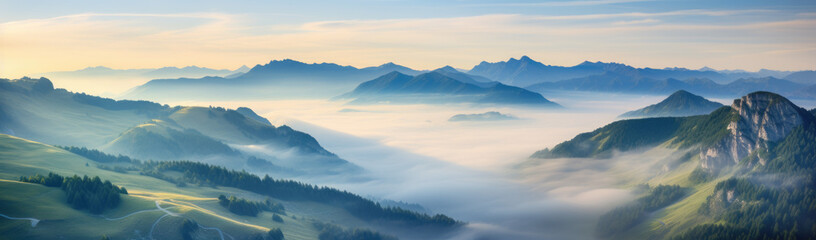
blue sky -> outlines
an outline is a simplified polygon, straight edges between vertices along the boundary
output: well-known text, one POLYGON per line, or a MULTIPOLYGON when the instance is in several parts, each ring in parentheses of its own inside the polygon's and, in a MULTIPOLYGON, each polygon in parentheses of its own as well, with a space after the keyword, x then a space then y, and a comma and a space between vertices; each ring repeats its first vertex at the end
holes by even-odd
POLYGON ((812 1, 677 1, 667 0, 499 1, 370 1, 14 1, 0 1, 0 75, 8 77, 46 71, 67 70, 99 65, 124 68, 196 65, 217 68, 231 68, 268 62, 273 59, 290 58, 311 62, 333 62, 361 67, 393 62, 415 68, 426 69, 449 65, 468 69, 482 60, 497 61, 525 55, 552 65, 574 65, 584 60, 621 62, 640 67, 703 67, 757 70, 761 68, 789 70, 816 69, 816 3, 812 1))

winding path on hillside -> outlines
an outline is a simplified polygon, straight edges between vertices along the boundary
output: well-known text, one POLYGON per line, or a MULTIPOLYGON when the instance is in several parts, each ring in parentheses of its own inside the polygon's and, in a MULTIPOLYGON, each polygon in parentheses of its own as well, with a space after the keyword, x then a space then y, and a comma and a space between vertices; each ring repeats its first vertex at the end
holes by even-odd
POLYGON ((13 220, 26 220, 31 221, 31 226, 34 227, 38 224, 40 220, 39 219, 31 218, 22 218, 12 217, 2 214, 0 214, 0 216, 1 216, 8 219, 13 220))

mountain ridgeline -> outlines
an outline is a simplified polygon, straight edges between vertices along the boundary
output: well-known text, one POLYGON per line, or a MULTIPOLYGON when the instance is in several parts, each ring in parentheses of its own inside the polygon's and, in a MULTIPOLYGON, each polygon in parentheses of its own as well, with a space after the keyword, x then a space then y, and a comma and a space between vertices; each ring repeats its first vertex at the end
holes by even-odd
POLYGON ((257 171, 273 170, 277 171, 289 168, 299 171, 281 171, 286 174, 347 174, 363 170, 324 149, 312 136, 285 126, 276 127, 249 109, 230 110, 218 107, 173 107, 145 101, 116 100, 69 92, 62 89, 54 89, 50 81, 44 78, 36 79, 25 78, 16 80, 0 79, 0 112, 4 113, 0 119, 0 130, 5 133, 49 144, 93 148, 143 159, 164 160, 196 160, 241 169, 245 168, 257 171))
POLYGON ((611 228, 606 224, 599 224, 598 235, 607 238, 629 238, 635 236, 646 238, 701 239, 811 239, 816 237, 816 154, 816 118, 813 113, 797 106, 784 97, 770 92, 755 92, 735 100, 731 106, 722 107, 707 115, 684 117, 666 117, 624 120, 615 122, 589 133, 583 133, 570 140, 533 154, 531 161, 543 161, 547 158, 611 158, 618 152, 646 150, 657 147, 673 149, 687 153, 676 162, 661 166, 664 170, 646 181, 667 181, 678 183, 691 190, 656 216, 647 212, 635 214, 609 213, 602 220, 608 222, 626 221, 627 224, 611 228), (658 222, 664 225, 660 230, 650 231, 637 225, 658 222), (695 216, 675 220, 661 216, 690 215, 695 216), (693 209, 685 206, 700 206, 693 209))
POLYGON ((395 103, 465 103, 488 104, 509 104, 554 107, 561 106, 548 100, 539 94, 520 88, 506 85, 496 82, 482 82, 466 74, 457 71, 451 68, 445 68, 414 76, 407 75, 395 71, 366 82, 362 83, 352 91, 339 97, 353 99, 352 103, 380 103, 384 102, 395 103))
POLYGON ((309 98, 326 98, 338 95, 352 88, 359 83, 393 71, 398 71, 411 74, 418 74, 418 71, 392 63, 388 63, 374 67, 358 68, 330 63, 317 63, 309 64, 289 59, 271 61, 267 64, 255 66, 245 73, 231 78, 221 77, 188 78, 166 79, 156 79, 130 90, 125 94, 125 98, 136 99, 167 100, 192 99, 206 99, 211 100, 215 97, 225 99, 245 99, 249 98, 262 99, 309 98))
POLYGON ((675 117, 684 116, 703 115, 708 114, 724 105, 710 101, 700 96, 698 96, 683 90, 679 90, 657 104, 651 105, 644 108, 624 113, 618 117, 623 118, 650 117, 675 117))
POLYGON ((624 64, 616 63, 591 62, 587 61, 571 67, 546 65, 540 62, 535 61, 527 56, 523 56, 519 59, 512 58, 507 61, 496 62, 492 63, 484 61, 472 68, 468 73, 470 74, 483 76, 507 84, 519 86, 528 86, 539 83, 546 82, 553 82, 602 74, 606 72, 636 72, 644 77, 657 78, 707 78, 719 81, 729 79, 729 77, 715 71, 703 71, 678 68, 655 69, 649 68, 635 68, 624 64))

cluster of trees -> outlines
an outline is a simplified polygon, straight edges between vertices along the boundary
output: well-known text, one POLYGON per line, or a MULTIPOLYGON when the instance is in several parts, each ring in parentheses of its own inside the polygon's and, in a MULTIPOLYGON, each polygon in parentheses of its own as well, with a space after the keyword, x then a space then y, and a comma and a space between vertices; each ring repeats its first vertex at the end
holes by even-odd
POLYGON ((192 233, 195 231, 199 228, 198 223, 192 220, 188 219, 184 219, 180 227, 180 231, 183 240, 193 240, 192 233))
POLYGON ((273 228, 272 230, 271 228, 267 234, 269 240, 283 240, 285 239, 282 231, 278 228, 273 228))
POLYGON ((198 184, 214 185, 238 188, 279 199, 290 200, 313 201, 345 209, 351 214, 363 220, 402 224, 412 226, 424 226, 444 228, 458 226, 459 222, 447 216, 440 214, 432 216, 402 209, 397 207, 384 207, 379 204, 349 192, 327 187, 320 187, 291 180, 273 179, 267 175, 263 178, 243 171, 229 170, 223 167, 188 161, 169 161, 167 162, 149 162, 144 165, 146 172, 176 171, 184 173, 183 178, 187 181, 198 184))
POLYGON ((392 236, 380 234, 381 233, 377 232, 365 229, 358 229, 348 230, 343 228, 336 225, 323 223, 319 222, 312 223, 320 232, 318 236, 318 240, 396 240, 397 238, 392 236))
POLYGON ((279 215, 277 214, 273 214, 272 220, 276 222, 282 223, 284 222, 283 218, 279 215))
POLYGON ((281 204, 272 202, 269 198, 264 202, 256 202, 247 200, 242 198, 238 198, 234 196, 227 197, 223 195, 218 196, 219 204, 235 214, 256 217, 261 211, 268 211, 283 214, 285 214, 285 209, 281 204))
POLYGON ((685 190, 679 186, 675 185, 660 185, 650 190, 648 194, 638 199, 633 203, 622 207, 617 208, 601 216, 596 229, 596 235, 600 237, 609 237, 621 232, 625 231, 637 224, 646 214, 667 206, 680 199, 685 195, 685 190))
POLYGON ((714 174, 708 172, 700 167, 696 167, 691 173, 688 178, 690 182, 697 184, 702 183, 708 182, 714 178, 714 174))
POLYGON ((98 214, 108 208, 116 208, 121 201, 120 194, 127 194, 127 190, 123 187, 114 186, 110 181, 102 181, 98 176, 91 178, 87 176, 81 177, 75 175, 71 177, 63 177, 57 174, 49 173, 48 176, 36 175, 28 177, 24 176, 20 177, 20 181, 25 182, 36 183, 51 187, 59 187, 66 192, 67 197, 67 201, 74 209, 88 209, 91 213, 98 214))
POLYGON ((140 161, 120 154, 118 156, 107 154, 103 152, 93 149, 89 149, 84 147, 64 146, 58 146, 61 148, 73 153, 97 162, 104 163, 113 163, 120 162, 129 163, 140 164, 140 161))

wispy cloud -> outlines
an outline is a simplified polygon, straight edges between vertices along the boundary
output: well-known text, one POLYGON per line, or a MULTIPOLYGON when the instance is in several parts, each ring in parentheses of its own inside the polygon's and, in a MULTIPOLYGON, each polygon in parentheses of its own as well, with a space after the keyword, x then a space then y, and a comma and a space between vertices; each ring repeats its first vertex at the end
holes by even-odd
POLYGON ((660 12, 653 12, 649 13, 645 12, 627 12, 623 13, 601 14, 566 15, 556 15, 536 16, 535 19, 546 20, 585 20, 602 19, 625 18, 651 18, 660 17, 683 16, 705 16, 720 17, 737 15, 760 14, 777 12, 774 10, 759 9, 741 10, 721 10, 717 11, 696 9, 686 10, 660 12))
POLYGON ((573 6, 588 6, 607 5, 614 4, 631 3, 652 1, 654 0, 580 0, 578 1, 550 1, 531 3, 504 3, 482 4, 471 4, 468 6, 495 6, 518 7, 550 7, 573 6))
POLYGON ((147 14, 104 14, 92 13, 0 23, 0 73, 17 74, 76 69, 100 65, 123 68, 192 65, 227 68, 266 62, 273 58, 295 58, 300 60, 370 66, 393 61, 413 67, 429 69, 447 65, 468 68, 482 60, 499 60, 511 56, 530 55, 550 64, 569 65, 586 60, 614 61, 649 67, 680 66, 694 68, 705 65, 721 68, 809 68, 815 60, 811 54, 792 51, 768 55, 775 51, 791 49, 809 49, 816 46, 810 39, 816 36, 816 18, 770 19, 753 17, 776 14, 774 10, 690 10, 646 13, 636 12, 610 14, 560 15, 493 14, 463 17, 320 21, 297 24, 272 24, 250 20, 246 16, 218 13, 147 14), (729 19, 737 15, 753 16, 751 22, 724 21, 720 23, 677 20, 674 16, 710 16, 715 19, 729 19))

